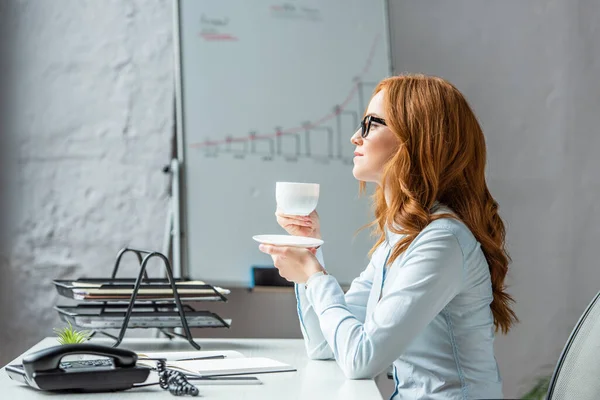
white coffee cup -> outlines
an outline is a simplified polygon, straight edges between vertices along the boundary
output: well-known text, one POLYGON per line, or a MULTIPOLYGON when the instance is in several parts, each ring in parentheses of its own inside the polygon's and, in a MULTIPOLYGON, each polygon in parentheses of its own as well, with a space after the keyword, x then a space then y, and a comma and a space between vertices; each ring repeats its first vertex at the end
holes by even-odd
POLYGON ((319 184, 313 183, 287 182, 276 182, 276 196, 277 206, 283 214, 306 216, 310 214, 317 206, 319 195, 319 184))

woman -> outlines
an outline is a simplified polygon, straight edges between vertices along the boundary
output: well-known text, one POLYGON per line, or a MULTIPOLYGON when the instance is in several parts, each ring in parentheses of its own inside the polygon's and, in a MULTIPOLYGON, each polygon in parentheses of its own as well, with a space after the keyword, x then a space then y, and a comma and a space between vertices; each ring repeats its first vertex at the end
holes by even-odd
MULTIPOLYGON (((365 182, 375 182, 373 226, 379 238, 371 252, 371 261, 345 294, 335 279, 325 271, 321 251, 261 245, 260 250, 271 255, 281 275, 296 284, 299 317, 308 355, 313 359, 335 359, 348 378, 373 378, 393 364, 396 387, 392 399, 502 399, 502 384, 493 350, 494 332, 500 330, 505 334, 517 320, 510 306, 512 299, 505 291, 504 283, 509 259, 504 248, 505 231, 496 202, 489 193, 484 176, 486 153, 483 133, 466 100, 456 88, 441 78, 418 75, 389 77, 378 84, 359 129, 350 140, 356 146, 353 173, 364 192, 365 182)), ((292 235, 320 237, 319 218, 315 211, 308 217, 294 217, 276 212, 278 223, 292 235)))

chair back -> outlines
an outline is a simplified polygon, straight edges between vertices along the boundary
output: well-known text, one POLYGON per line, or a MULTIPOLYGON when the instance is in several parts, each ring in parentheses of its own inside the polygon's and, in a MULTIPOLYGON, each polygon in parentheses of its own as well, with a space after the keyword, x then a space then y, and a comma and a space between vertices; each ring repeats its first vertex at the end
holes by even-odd
POLYGON ((585 310, 572 332, 563 350, 549 384, 547 400, 600 400, 600 291, 585 310))

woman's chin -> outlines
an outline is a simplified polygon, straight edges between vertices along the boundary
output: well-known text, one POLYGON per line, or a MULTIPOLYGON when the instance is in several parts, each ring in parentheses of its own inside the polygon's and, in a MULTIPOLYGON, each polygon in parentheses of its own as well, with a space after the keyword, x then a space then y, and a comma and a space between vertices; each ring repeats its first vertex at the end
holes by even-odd
POLYGON ((356 180, 362 181, 366 181, 365 177, 362 175, 365 175, 361 173, 360 168, 357 168, 355 165, 352 171, 353 175, 354 176, 356 180))
POLYGON ((378 181, 371 175, 365 172, 355 166, 353 169, 353 175, 356 180, 367 183, 378 183, 378 181))

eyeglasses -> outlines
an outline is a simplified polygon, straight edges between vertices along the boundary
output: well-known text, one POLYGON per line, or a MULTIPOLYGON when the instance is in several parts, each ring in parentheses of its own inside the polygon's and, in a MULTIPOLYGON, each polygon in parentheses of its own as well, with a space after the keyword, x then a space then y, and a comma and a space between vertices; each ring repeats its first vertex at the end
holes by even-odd
POLYGON ((368 136, 371 126, 373 122, 379 124, 386 126, 387 126, 385 120, 381 118, 373 116, 374 115, 368 115, 363 118, 363 119, 360 124, 361 138, 365 138, 368 136))

